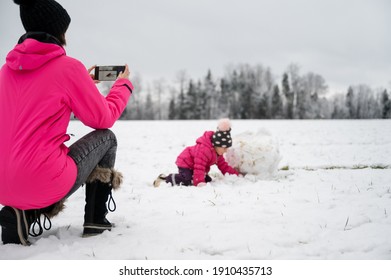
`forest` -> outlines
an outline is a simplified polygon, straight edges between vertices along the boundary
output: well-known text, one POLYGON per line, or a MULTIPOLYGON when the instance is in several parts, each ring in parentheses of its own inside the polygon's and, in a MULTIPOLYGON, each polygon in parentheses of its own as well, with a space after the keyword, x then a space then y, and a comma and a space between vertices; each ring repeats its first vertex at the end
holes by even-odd
MULTIPOLYGON (((378 88, 374 89, 365 84, 353 85, 348 86, 345 92, 330 94, 327 83, 321 75, 311 72, 300 74, 300 67, 296 64, 290 64, 278 80, 270 68, 259 64, 254 66, 245 64, 226 67, 224 77, 214 77, 210 69, 202 79, 191 79, 185 71, 179 71, 175 81, 169 83, 162 79, 153 81, 144 88, 141 76, 136 74, 131 79, 135 87, 133 95, 120 119, 135 120, 166 120, 217 119, 223 117, 228 117, 232 119, 386 119, 391 117, 391 103, 389 91, 385 88, 378 88)), ((101 89, 106 95, 112 85, 106 85, 101 89)))

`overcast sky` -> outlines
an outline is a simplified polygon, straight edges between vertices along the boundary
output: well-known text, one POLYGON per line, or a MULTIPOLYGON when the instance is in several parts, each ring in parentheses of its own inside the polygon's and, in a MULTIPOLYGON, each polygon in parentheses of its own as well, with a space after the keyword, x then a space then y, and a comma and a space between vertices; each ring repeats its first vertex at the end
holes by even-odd
MULTIPOLYGON (((363 83, 375 87, 390 87, 391 75, 391 1, 387 0, 98 0, 92 1, 58 0, 71 16, 72 21, 67 33, 67 54, 80 60, 87 66, 95 64, 119 64, 128 63, 133 72, 138 72, 144 81, 162 78, 168 81, 174 81, 179 70, 187 70, 190 77, 197 79, 203 77, 209 68, 215 76, 222 76, 227 65, 239 63, 247 63, 251 65, 261 64, 270 68, 278 79, 289 64, 294 63, 300 65, 302 74, 312 71, 323 76, 331 90, 345 91, 348 86, 363 83)), ((3 63, 8 52, 24 32, 19 16, 18 6, 10 0, 0 0, 0 7, 0 59, 3 63)))

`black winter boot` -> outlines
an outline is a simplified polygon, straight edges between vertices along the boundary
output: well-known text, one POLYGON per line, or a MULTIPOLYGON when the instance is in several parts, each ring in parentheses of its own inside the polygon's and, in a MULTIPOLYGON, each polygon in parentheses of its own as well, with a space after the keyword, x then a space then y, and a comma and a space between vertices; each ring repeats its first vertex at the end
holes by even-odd
POLYGON ((22 210, 8 206, 4 206, 0 211, 0 225, 2 228, 2 232, 1 237, 4 244, 14 243, 15 244, 21 244, 27 246, 31 244, 28 240, 28 235, 36 237, 42 234, 44 229, 49 230, 51 227, 51 223, 50 219, 64 209, 64 200, 62 200, 48 207, 42 209, 26 210, 22 210), (41 218, 42 214, 44 218, 42 225, 41 218))
POLYGON ((122 182, 122 174, 111 168, 103 168, 98 166, 91 174, 88 179, 86 185, 86 200, 84 222, 83 237, 93 236, 101 233, 106 230, 111 230, 113 226, 106 218, 108 210, 112 212, 115 211, 116 206, 112 196, 112 189, 118 189, 122 182))
POLYGON ((27 246, 31 245, 29 241, 28 242, 29 225, 27 221, 26 212, 22 210, 8 206, 4 206, 0 211, 0 224, 2 228, 2 232, 1 236, 3 244, 21 244, 27 246))

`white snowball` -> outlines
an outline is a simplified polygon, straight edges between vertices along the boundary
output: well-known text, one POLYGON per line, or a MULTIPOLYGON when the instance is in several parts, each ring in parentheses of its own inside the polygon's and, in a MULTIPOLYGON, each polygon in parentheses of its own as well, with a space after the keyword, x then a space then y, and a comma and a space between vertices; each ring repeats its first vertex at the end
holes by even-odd
POLYGON ((277 140, 272 137, 270 132, 265 129, 259 129, 257 132, 247 131, 233 137, 233 144, 231 148, 229 148, 225 156, 228 163, 233 167, 239 170, 239 172, 249 174, 255 175, 259 178, 264 179, 272 179, 276 174, 278 169, 278 165, 282 158, 279 151, 279 146, 277 140))

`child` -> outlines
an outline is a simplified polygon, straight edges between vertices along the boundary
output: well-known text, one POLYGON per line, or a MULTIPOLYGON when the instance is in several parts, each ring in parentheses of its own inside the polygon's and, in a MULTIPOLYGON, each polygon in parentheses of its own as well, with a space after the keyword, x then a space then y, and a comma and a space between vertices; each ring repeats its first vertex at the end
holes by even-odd
POLYGON ((220 119, 218 126, 217 131, 207 131, 200 137, 196 140, 196 145, 192 146, 186 147, 178 157, 176 161, 179 172, 178 174, 170 174, 167 176, 160 174, 153 184, 157 188, 163 180, 164 181, 173 185, 181 185, 190 186, 188 185, 201 186, 212 180, 208 173, 212 165, 216 164, 220 171, 224 174, 232 174, 239 175, 239 172, 232 168, 225 160, 223 155, 232 144, 231 134, 230 136, 231 127, 229 119, 220 119))

